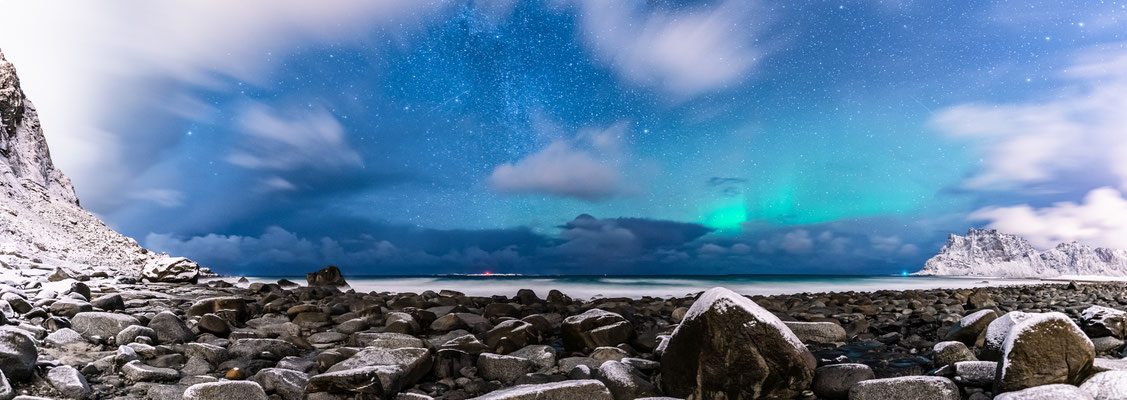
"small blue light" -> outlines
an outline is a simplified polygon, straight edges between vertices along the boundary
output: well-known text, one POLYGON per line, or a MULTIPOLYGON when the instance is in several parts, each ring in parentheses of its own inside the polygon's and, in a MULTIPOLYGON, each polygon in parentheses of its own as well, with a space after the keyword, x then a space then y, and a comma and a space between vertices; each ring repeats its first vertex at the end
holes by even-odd
POLYGON ((909 275, 908 271, 904 270, 906 271, 902 271, 902 276, 907 276, 909 275))

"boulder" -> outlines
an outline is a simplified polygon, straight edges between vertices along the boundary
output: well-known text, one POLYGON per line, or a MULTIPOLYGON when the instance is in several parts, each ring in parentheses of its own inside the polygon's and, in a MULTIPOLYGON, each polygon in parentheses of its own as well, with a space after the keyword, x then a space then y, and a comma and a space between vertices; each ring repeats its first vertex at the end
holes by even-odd
POLYGON ((93 299, 89 302, 95 307, 97 307, 105 311, 124 310, 125 308, 124 300, 120 294, 108 294, 93 299))
POLYGON ((1084 310, 1081 314, 1080 322, 1085 332, 1091 337, 1112 336, 1116 338, 1123 339, 1127 333, 1127 312, 1102 306, 1091 306, 1084 310))
POLYGON ((187 315, 191 317, 201 317, 206 314, 211 313, 222 317, 232 322, 241 323, 246 322, 251 317, 251 312, 244 298, 231 296, 225 297, 217 297, 201 299, 195 302, 188 310, 187 315))
POLYGON ((646 377, 637 372, 634 368, 617 361, 607 361, 594 371, 594 377, 604 383, 613 396, 616 400, 632 400, 638 398, 648 397, 656 394, 656 390, 646 377))
POLYGON ((48 307, 50 312, 54 315, 62 317, 71 318, 77 314, 83 312, 88 312, 93 310, 93 306, 89 303, 85 301, 75 299, 65 298, 54 302, 48 307))
POLYGON ((667 394, 675 397, 722 398, 796 397, 810 386, 817 361, 802 343, 778 318, 749 299, 727 289, 718 287, 706 291, 694 303, 672 335, 661 357, 661 382, 667 394))
POLYGON ((846 332, 840 325, 830 322, 800 322, 788 321, 784 324, 803 342, 820 343, 844 343, 846 340, 846 332))
POLYGON ((197 283, 199 275, 199 268, 198 264, 184 257, 169 257, 165 256, 151 261, 144 266, 138 279, 142 281, 176 283, 197 283))
POLYGON ((195 340, 195 335, 178 316, 168 311, 162 311, 153 317, 148 324, 148 328, 155 331, 158 344, 173 344, 189 342, 195 340))
POLYGON ((334 372, 363 367, 372 367, 376 366, 389 367, 395 367, 394 370, 386 368, 380 371, 394 371, 394 375, 381 372, 380 376, 383 390, 390 392, 396 392, 403 388, 410 387, 430 371, 433 361, 429 350, 422 348, 404 348, 390 349, 374 347, 370 347, 362 350, 350 357, 328 368, 326 372, 334 372))
POLYGON ((619 314, 599 309, 591 309, 581 314, 568 317, 563 322, 561 326, 561 335, 565 349, 569 351, 589 352, 595 348, 605 346, 614 346, 631 340, 635 334, 632 324, 619 314))
POLYGON ((994 387, 995 394, 1019 390, 1037 386, 1060 383, 1076 385, 1081 383, 1093 373, 1093 361, 1095 357, 1094 345, 1077 325, 1063 313, 1051 312, 1031 316, 1011 328, 1002 348, 1002 360, 998 366, 997 378, 994 387))
POLYGON ((276 394, 284 400, 300 400, 304 398, 304 393, 309 377, 306 373, 289 369, 277 368, 266 368, 261 370, 250 379, 259 384, 266 392, 276 394))
POLYGON ((1037 314, 1029 313, 1017 311, 1011 311, 994 320, 988 325, 985 336, 983 346, 979 354, 979 358, 983 360, 994 361, 1000 361, 1002 356, 1002 347, 1010 330, 1016 324, 1037 314))
POLYGON ((1101 337, 1095 337, 1091 338, 1096 352, 1098 354, 1109 354, 1120 355, 1119 351, 1125 344, 1124 340, 1111 336, 1103 336, 1101 337))
POLYGON ((1127 371, 1107 371, 1096 374, 1080 385, 1080 389, 1095 400, 1118 400, 1127 399, 1127 371))
POLYGON ((341 273, 338 267, 330 265, 315 272, 306 274, 306 278, 309 286, 334 286, 332 287, 348 286, 341 273))
POLYGON ((939 368, 947 365, 951 365, 957 362, 964 361, 977 361, 976 357, 964 343, 957 341, 945 341, 937 343, 933 346, 933 363, 934 367, 939 368))
POLYGON ((524 358, 488 353, 484 353, 478 356, 477 363, 478 373, 484 378, 488 380, 498 380, 507 384, 511 384, 521 377, 528 373, 537 371, 537 365, 532 361, 524 358))
POLYGON ((55 389, 68 398, 81 399, 86 397, 90 394, 91 390, 85 376, 73 367, 65 365, 53 368, 47 373, 47 380, 55 389))
POLYGON ((123 330, 128 326, 141 324, 138 319, 129 315, 105 312, 84 312, 75 315, 71 320, 72 328, 87 338, 98 337, 104 339, 117 336, 123 330))
POLYGON ((999 394, 993 398, 995 400, 1093 400, 1086 392, 1075 386, 1066 384, 1049 384, 1016 391, 999 394))
POLYGON ((125 377, 127 381, 134 382, 174 381, 179 379, 180 375, 177 370, 169 368, 160 368, 147 365, 137 360, 133 360, 121 366, 120 370, 125 377))
POLYGON ((526 346, 530 344, 539 343, 541 338, 538 331, 529 323, 519 320, 507 320, 498 324, 492 329, 485 333, 484 340, 484 344, 494 352, 501 354, 506 354, 526 346))
POLYGON ((590 400, 613 400, 614 398, 604 384, 597 380, 585 379, 587 380, 572 380, 552 383, 520 385, 490 392, 482 396, 473 398, 473 400, 575 400, 579 399, 590 400))
POLYGON ((993 384, 996 377, 997 366, 998 362, 988 361, 962 361, 953 363, 956 377, 956 381, 965 386, 988 387, 993 384))
POLYGON ((959 388, 950 379, 936 376, 905 376, 895 378, 875 379, 859 382, 852 387, 849 392, 849 400, 855 400, 917 399, 940 400, 961 400, 959 388))
POLYGON ((856 363, 844 363, 823 366, 816 369, 812 385, 812 390, 819 398, 836 399, 843 399, 848 397, 850 388, 858 382, 866 380, 875 379, 875 374, 868 365, 856 363))
POLYGON ((6 377, 15 381, 26 381, 34 374, 38 356, 35 338, 22 330, 17 328, 5 326, 0 328, 0 371, 6 377))
POLYGON ((44 343, 55 348, 64 348, 74 350, 88 350, 92 345, 80 333, 68 328, 63 328, 49 334, 44 340, 44 343))
POLYGON ((130 325, 120 331, 116 336, 116 344, 123 345, 134 342, 139 337, 148 337, 155 341, 157 337, 156 331, 148 327, 137 325, 130 325))
POLYGON ((963 343, 970 347, 979 347, 983 345, 987 328, 989 324, 998 318, 997 313, 992 310, 981 310, 970 314, 960 319, 943 338, 944 341, 958 341, 963 343))
POLYGON ((295 344, 282 340, 276 339, 247 338, 249 339, 239 339, 229 346, 228 351, 232 356, 252 359, 257 358, 265 352, 278 359, 288 356, 295 356, 301 353, 295 344))
POLYGON ((556 350, 552 347, 548 345, 530 345, 513 352, 508 355, 512 356, 527 359, 536 364, 539 369, 544 370, 549 369, 556 365, 556 350))
POLYGON ((356 394, 367 395, 372 397, 381 395, 385 392, 382 386, 380 375, 395 374, 397 368, 392 366, 369 366, 319 374, 310 378, 305 390, 311 393, 324 392, 344 394, 356 394))
POLYGON ((251 381, 219 381, 194 384, 186 389, 183 394, 182 400, 268 400, 266 393, 259 384, 251 381))

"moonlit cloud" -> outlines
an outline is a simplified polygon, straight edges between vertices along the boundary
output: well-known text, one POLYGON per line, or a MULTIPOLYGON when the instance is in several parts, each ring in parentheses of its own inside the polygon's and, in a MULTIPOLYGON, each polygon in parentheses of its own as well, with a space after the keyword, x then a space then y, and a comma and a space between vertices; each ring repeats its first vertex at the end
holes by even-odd
POLYGON ((574 198, 592 202, 601 201, 630 191, 632 186, 624 180, 620 159, 624 156, 621 147, 622 136, 626 128, 625 124, 619 124, 604 130, 586 130, 580 133, 577 141, 556 140, 541 150, 515 162, 499 165, 492 172, 488 179, 489 184, 497 191, 510 194, 544 194, 554 196, 574 198))
MULTIPOLYGON (((247 168, 269 170, 330 169, 364 166, 361 156, 346 142, 346 134, 337 119, 326 110, 321 108, 278 111, 261 104, 254 104, 242 113, 240 125, 246 137, 239 149, 226 158, 230 163, 247 168)), ((284 188, 280 181, 274 180, 274 186, 284 188)))
POLYGON ((1089 245, 1112 248, 1124 248, 1127 241, 1127 201, 1117 189, 1109 187, 1094 189, 1086 195, 1082 202, 1060 202, 1047 207, 1037 208, 1027 205, 983 208, 970 214, 970 219, 988 221, 987 227, 1024 237, 1036 247, 1046 249, 1061 243, 1077 241, 1089 245))
POLYGON ((685 98, 729 87, 746 78, 754 71, 766 51, 757 41, 765 24, 766 9, 756 1, 728 0, 715 5, 694 7, 689 10, 648 10, 640 2, 618 1, 580 0, 582 24, 587 41, 598 59, 612 67, 624 79, 633 84, 653 88, 685 98))

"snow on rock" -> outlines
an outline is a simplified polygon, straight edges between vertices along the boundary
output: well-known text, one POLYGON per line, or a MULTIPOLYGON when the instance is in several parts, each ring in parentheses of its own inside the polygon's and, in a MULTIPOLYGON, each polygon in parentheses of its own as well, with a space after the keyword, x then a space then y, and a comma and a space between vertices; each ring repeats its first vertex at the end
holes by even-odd
POLYGON ((198 280, 199 274, 199 268, 198 264, 184 257, 162 257, 153 260, 146 264, 141 273, 139 279, 154 282, 181 282, 194 283, 198 280))
POLYGON ((151 261, 167 256, 155 254, 139 246, 137 242, 114 231, 92 214, 82 209, 69 179, 53 164, 35 107, 23 94, 14 66, 0 54, 0 275, 11 277, 43 277, 61 269, 65 276, 86 276, 98 273, 136 277, 139 270, 151 261))
POLYGON ((613 400, 614 398, 604 384, 597 380, 588 379, 584 380, 572 380, 552 383, 519 385, 510 388, 493 391, 479 397, 472 400, 572 400, 579 399, 602 400, 613 400))
POLYGON ((995 385, 995 392, 999 393, 1020 390, 1035 386, 1062 383, 1077 385, 1092 375, 1095 355, 1094 345, 1076 324, 1065 314, 1058 312, 1033 314, 1012 327, 1002 346, 1002 357, 995 385))
POLYGON ((950 235, 947 242, 937 255, 927 261, 923 269, 915 274, 920 275, 984 276, 1018 278, 1027 277, 1055 277, 1067 275, 1092 276, 1127 276, 1127 251, 1118 249, 1094 248, 1076 243, 1063 243, 1046 251, 1039 251, 1023 238, 994 230, 972 229, 964 236, 950 235))
POLYGON ((859 382, 852 387, 849 392, 849 400, 917 399, 952 400, 961 399, 959 389, 954 382, 947 378, 935 376, 906 376, 882 379, 873 379, 859 382))
POLYGON ((1060 400, 1064 399, 1075 400, 1091 400, 1090 396, 1076 386, 1064 384, 1053 384, 1034 387, 1018 391, 1003 393, 996 396, 993 400, 1060 400))
POLYGON ((1000 361, 1002 353, 1002 347, 1012 327, 1016 324, 1037 314, 1018 311, 1011 311, 994 320, 987 326, 983 348, 980 354, 981 359, 993 361, 1000 361))
POLYGON ((1109 371, 1099 373, 1093 376, 1081 385, 1080 389, 1096 400, 1118 400, 1127 399, 1127 371, 1109 371))
POLYGON ((684 398, 786 398, 795 397, 808 387, 813 379, 816 361, 810 352, 781 320, 749 299, 728 289, 717 287, 704 292, 690 307, 681 323, 674 331, 661 357, 661 382, 667 395, 684 398))
POLYGON ((1091 337, 1112 336, 1122 339, 1127 333, 1127 312, 1097 305, 1089 307, 1081 313, 1081 321, 1085 330, 1091 337))

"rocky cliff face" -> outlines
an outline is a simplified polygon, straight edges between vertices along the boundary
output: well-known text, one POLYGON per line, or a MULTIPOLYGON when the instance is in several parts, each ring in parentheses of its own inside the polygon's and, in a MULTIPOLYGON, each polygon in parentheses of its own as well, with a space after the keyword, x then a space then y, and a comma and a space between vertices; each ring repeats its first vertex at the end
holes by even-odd
POLYGON ((1022 238, 992 230, 971 229, 965 236, 950 235, 947 242, 937 255, 928 260, 918 275, 954 275, 1008 277, 1053 277, 1065 275, 1113 276, 1127 276, 1127 251, 1116 249, 1094 248, 1076 243, 1063 243, 1046 251, 1039 251, 1022 238))
POLYGON ((23 93, 14 66, 0 53, 0 274, 36 275, 49 274, 59 269, 70 275, 88 275, 99 271, 114 275, 137 275, 144 265, 168 257, 151 253, 137 244, 133 239, 123 236, 105 225, 100 219, 81 208, 70 181, 52 162, 47 144, 34 106, 23 93))

